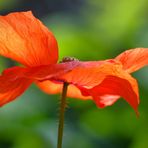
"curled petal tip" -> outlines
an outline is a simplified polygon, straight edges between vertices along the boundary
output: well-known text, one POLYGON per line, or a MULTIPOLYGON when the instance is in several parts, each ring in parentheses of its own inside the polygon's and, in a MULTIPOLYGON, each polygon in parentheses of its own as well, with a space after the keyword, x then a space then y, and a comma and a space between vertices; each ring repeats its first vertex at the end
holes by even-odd
POLYGON ((141 68, 148 65, 148 48, 137 48, 133 49, 127 50, 116 57, 115 59, 121 62, 123 66, 123 69, 127 71, 128 73, 132 73, 132 72, 136 71, 141 68))

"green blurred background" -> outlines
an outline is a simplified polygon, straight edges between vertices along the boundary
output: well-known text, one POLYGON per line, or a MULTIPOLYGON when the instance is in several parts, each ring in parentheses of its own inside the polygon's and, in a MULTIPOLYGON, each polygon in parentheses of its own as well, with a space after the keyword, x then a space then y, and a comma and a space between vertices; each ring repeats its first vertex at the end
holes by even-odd
MULTIPOLYGON (((41 19, 54 33, 58 41, 60 59, 65 56, 73 56, 82 60, 99 60, 114 57, 124 50, 137 47, 148 47, 148 0, 67 0, 0 0, 0 14, 3 15, 15 11, 21 11, 32 10, 35 16, 41 19)), ((141 117, 137 118, 134 112, 128 104, 122 99, 121 99, 112 106, 104 109, 98 109, 92 101, 83 101, 76 99, 68 99, 68 106, 66 114, 64 135, 63 148, 148 148, 148 102, 147 98, 148 92, 148 68, 144 68, 132 75, 138 79, 140 90, 141 103, 139 109, 141 117)), ((37 87, 33 85, 17 100, 0 108, 0 148, 56 148, 59 102, 59 95, 47 95, 40 91, 37 87)), ((6 68, 15 65, 13 62, 0 56, 0 69, 1 71, 6 68)))

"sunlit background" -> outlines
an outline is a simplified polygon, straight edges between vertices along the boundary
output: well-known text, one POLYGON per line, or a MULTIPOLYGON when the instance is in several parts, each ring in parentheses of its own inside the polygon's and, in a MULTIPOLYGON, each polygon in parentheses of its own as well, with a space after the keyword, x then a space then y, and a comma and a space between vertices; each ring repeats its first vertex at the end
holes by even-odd
MULTIPOLYGON (((63 0, 0 0, 0 14, 3 15, 15 11, 21 11, 32 10, 35 16, 42 20, 55 35, 58 41, 59 47, 59 55, 60 59, 65 56, 72 56, 82 60, 99 60, 114 57, 124 50, 137 47, 148 47, 148 0, 63 0)), ((92 101, 83 101, 76 99, 68 99, 68 107, 66 113, 63 148, 148 148, 148 68, 144 68, 132 75, 138 79, 140 90, 141 103, 139 108, 140 116, 138 119, 134 112, 128 104, 122 99, 121 99, 112 106, 104 109, 98 109, 92 101)), ((13 102, 4 106, 0 110, 0 148, 56 148, 59 102, 59 95, 49 95, 42 93, 34 84, 20 97, 13 102)), ((0 69, 1 71, 6 68, 15 65, 15 63, 5 58, 0 57, 0 69)))

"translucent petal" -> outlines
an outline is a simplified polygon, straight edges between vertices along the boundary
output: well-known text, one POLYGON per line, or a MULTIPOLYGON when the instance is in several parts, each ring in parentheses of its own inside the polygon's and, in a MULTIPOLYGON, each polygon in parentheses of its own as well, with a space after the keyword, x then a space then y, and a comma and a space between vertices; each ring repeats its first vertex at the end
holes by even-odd
POLYGON ((115 59, 120 61, 123 65, 123 69, 130 73, 136 71, 141 68, 148 65, 148 48, 137 48, 133 49, 127 50, 116 57, 115 59))
POLYGON ((5 16, 0 16, 0 54, 6 57, 10 58, 19 62, 27 66, 31 67, 43 65, 47 65, 52 64, 57 62, 58 58, 58 49, 56 40, 52 33, 37 19, 32 15, 31 11, 27 11, 29 12, 21 12, 11 13, 5 16))

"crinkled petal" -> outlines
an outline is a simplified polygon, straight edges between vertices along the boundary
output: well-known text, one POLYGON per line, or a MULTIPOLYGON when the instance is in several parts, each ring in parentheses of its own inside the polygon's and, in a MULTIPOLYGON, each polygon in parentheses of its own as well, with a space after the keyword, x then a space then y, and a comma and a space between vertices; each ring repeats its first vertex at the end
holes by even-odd
POLYGON ((130 73, 136 71, 144 66, 147 66, 148 64, 148 48, 137 48, 133 49, 127 50, 116 57, 115 59, 120 61, 123 65, 123 69, 130 73))
POLYGON ((29 87, 32 82, 32 80, 25 78, 22 77, 22 74, 24 70, 20 68, 16 67, 12 68, 11 68, 4 71, 3 73, 0 77, 0 106, 2 106, 7 103, 14 100, 15 99, 19 96, 29 87))
MULTIPOLYGON (((94 97, 95 93, 99 96, 109 95, 122 96, 134 109, 137 113, 137 109, 139 102, 139 98, 137 81, 128 73, 124 71, 120 63, 116 63, 116 61, 112 61, 108 60, 110 61, 104 61, 104 63, 90 62, 84 62, 80 63, 80 65, 74 68, 74 69, 59 77, 60 80, 63 80, 80 87, 79 88, 84 96, 83 88, 87 90, 91 90, 89 93, 89 91, 85 91, 87 97, 88 96, 92 96, 96 101, 96 96, 94 97), (96 87, 100 89, 101 85, 104 85, 106 89, 103 91, 99 91, 95 89, 96 87), (94 93, 90 92, 92 91, 94 92, 94 93), (110 90, 109 92, 107 91, 110 90)), ((112 102, 111 104, 111 99, 107 100, 109 101, 109 104, 106 100, 104 105, 107 105, 112 104, 117 100, 117 96, 115 100, 115 98, 113 99, 112 97, 112 102)))
MULTIPOLYGON (((66 82, 67 82, 72 85, 71 87, 74 85, 80 90, 82 96, 91 97, 93 97, 98 106, 107 106, 113 104, 120 96, 123 97, 137 112, 137 107, 139 103, 139 101, 138 86, 136 81, 130 74, 123 70, 121 62, 117 62, 113 60, 105 60, 107 61, 91 62, 82 62, 76 61, 59 64, 53 66, 53 68, 50 66, 42 69, 40 68, 33 73, 31 72, 29 73, 30 77, 31 78, 42 83, 39 84, 41 89, 49 93, 55 93, 59 92, 59 89, 61 92, 61 83, 66 82), (49 80, 53 82, 55 82, 53 87, 53 84, 49 85, 49 81, 47 85, 45 80, 49 80), (109 97, 104 97, 107 95, 112 95, 109 97), (104 90, 102 91, 99 90, 104 90)), ((73 91, 74 95, 73 96, 77 98, 80 97, 80 93, 75 93, 75 88, 74 86, 73 91)), ((70 87, 70 91, 72 90, 72 87, 71 89, 70 87)), ((69 97, 71 92, 67 95, 69 95, 69 97)))
POLYGON ((51 80, 53 79, 54 80, 61 82, 66 82, 79 86, 83 86, 87 88, 91 88, 97 85, 102 82, 104 78, 108 75, 120 75, 120 73, 122 69, 122 65, 119 63, 115 61, 111 60, 105 60, 107 61, 89 62, 83 62, 77 61, 69 62, 58 64, 54 64, 47 66, 43 66, 32 68, 30 68, 30 71, 26 74, 27 78, 28 76, 32 79, 40 81, 51 80))
MULTIPOLYGON (((47 80, 46 81, 40 82, 38 82, 36 83, 41 90, 48 94, 57 94, 62 92, 63 83, 58 83, 47 80)), ((72 98, 76 98, 85 100, 93 98, 90 96, 84 96, 82 95, 80 90, 75 86, 71 84, 68 86, 67 95, 68 97, 72 98)))
POLYGON ((100 108, 111 105, 118 100, 120 96, 124 98, 133 108, 136 112, 137 114, 138 112, 139 97, 138 90, 138 85, 135 79, 130 76, 127 76, 127 79, 125 79, 113 76, 107 76, 102 82, 100 85, 96 86, 90 90, 89 91, 90 95, 92 95, 95 102, 96 102, 97 106, 102 107, 100 108))
MULTIPOLYGON (((65 82, 71 83, 78 86, 87 88, 88 89, 92 88, 97 85, 101 83, 106 77, 106 76, 110 75, 119 76, 119 78, 122 70, 122 65, 119 63, 115 61, 111 60, 105 60, 107 61, 89 62, 79 62, 71 71, 67 72, 62 75, 61 75, 56 78, 65 82)), ((69 67, 69 63, 67 63, 67 67, 69 67)))
POLYGON ((57 64, 51 64, 46 66, 42 66, 36 67, 27 68, 27 70, 25 74, 26 77, 34 80, 43 81, 53 79, 55 80, 57 77, 71 71, 72 70, 79 65, 79 62, 75 61, 77 62, 72 62, 57 64))
POLYGON ((43 65, 47 65, 52 64, 57 62, 58 58, 58 49, 56 40, 52 33, 37 19, 34 17, 31 11, 27 11, 29 12, 21 12, 11 13, 8 15, 4 16, 0 16, 0 55, 10 58, 19 62, 27 66, 31 67, 43 65))

